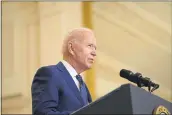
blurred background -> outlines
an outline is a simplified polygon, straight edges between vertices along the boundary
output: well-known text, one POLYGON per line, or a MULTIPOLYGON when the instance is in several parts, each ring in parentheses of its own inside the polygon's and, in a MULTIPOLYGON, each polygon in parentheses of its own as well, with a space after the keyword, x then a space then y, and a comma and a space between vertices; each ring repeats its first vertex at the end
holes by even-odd
POLYGON ((2 81, 2 113, 7 114, 31 113, 31 84, 35 73, 38 68, 45 65, 57 64, 62 59, 61 50, 62 42, 67 32, 74 28, 83 27, 87 27, 94 30, 97 40, 97 60, 92 69, 84 73, 83 72, 84 78, 88 85, 94 100, 95 100, 115 89, 121 85, 127 83, 132 83, 120 77, 119 73, 121 69, 128 69, 133 71, 142 73, 142 75, 150 78, 155 82, 160 84, 160 88, 152 93, 172 102, 172 92, 171 88, 172 84, 171 65, 171 45, 172 41, 171 34, 172 2, 2 2, 2 81))

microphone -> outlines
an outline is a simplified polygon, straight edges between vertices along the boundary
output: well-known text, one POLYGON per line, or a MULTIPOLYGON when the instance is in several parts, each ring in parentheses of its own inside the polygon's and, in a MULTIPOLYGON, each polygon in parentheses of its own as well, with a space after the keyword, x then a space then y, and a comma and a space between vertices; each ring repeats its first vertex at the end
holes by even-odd
POLYGON ((160 87, 159 86, 159 85, 151 81, 150 78, 144 77, 143 78, 142 74, 137 72, 138 73, 133 73, 132 71, 124 69, 123 68, 120 72, 120 76, 126 79, 127 79, 132 82, 136 83, 138 86, 139 87, 143 87, 144 86, 149 88, 149 92, 150 90, 151 85, 153 88, 151 91, 152 92, 160 87))

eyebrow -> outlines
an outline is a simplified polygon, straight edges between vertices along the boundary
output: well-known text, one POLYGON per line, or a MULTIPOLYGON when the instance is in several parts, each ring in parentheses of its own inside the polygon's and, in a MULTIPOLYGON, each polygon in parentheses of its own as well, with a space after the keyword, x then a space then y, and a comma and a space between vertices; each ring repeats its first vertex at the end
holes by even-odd
POLYGON ((88 43, 88 45, 93 45, 94 48, 97 49, 96 45, 95 45, 92 43, 88 43))

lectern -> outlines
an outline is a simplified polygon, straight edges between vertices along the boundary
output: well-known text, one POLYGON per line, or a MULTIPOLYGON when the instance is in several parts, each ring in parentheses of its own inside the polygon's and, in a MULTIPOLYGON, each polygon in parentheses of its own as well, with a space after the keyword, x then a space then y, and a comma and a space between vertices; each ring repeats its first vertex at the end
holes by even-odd
POLYGON ((155 112, 159 111, 162 113, 171 113, 172 115, 172 103, 161 98, 149 92, 144 89, 138 87, 131 84, 125 84, 123 85, 122 85, 118 88, 114 90, 106 95, 93 102, 86 106, 74 112, 73 115, 82 114, 153 114, 153 110, 155 112), (163 107, 158 110, 156 110, 158 106, 159 106, 163 107))

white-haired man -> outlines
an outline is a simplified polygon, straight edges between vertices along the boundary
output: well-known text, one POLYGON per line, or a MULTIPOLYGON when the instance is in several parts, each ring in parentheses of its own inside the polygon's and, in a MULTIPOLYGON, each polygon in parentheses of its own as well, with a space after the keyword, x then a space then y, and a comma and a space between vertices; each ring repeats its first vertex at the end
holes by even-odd
POLYGON ((56 115, 61 114, 69 114, 78 109, 86 105, 92 101, 91 96, 87 87, 85 83, 83 82, 82 77, 80 74, 86 70, 90 69, 95 60, 96 54, 96 40, 93 31, 87 28, 77 28, 79 29, 74 29, 68 34, 63 43, 62 51, 63 55, 63 60, 61 61, 56 65, 47 66, 39 68, 37 71, 35 75, 33 80, 31 89, 32 91, 32 113, 35 115, 47 115, 52 114, 56 115))

